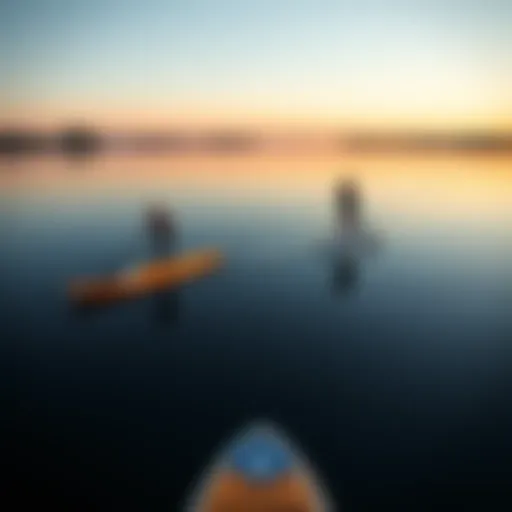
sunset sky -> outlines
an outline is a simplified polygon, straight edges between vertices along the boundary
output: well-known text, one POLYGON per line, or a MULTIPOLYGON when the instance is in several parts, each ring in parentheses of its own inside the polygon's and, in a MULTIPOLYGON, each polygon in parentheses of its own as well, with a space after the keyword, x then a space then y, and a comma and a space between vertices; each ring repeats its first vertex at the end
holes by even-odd
POLYGON ((3 75, 0 85, 0 125, 55 127, 80 120, 107 129, 181 127, 250 127, 296 126, 344 129, 367 127, 387 128, 512 129, 512 2, 508 0, 83 0, 9 0, 0 3, 0 66, 3 75))

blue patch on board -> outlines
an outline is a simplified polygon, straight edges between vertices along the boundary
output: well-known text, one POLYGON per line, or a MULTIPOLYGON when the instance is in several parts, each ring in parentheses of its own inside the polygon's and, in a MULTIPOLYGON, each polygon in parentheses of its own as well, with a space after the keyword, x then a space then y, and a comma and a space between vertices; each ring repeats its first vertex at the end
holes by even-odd
POLYGON ((246 436, 235 444, 229 455, 229 460, 231 467, 249 480, 262 480, 266 481, 274 479, 289 471, 293 466, 295 462, 294 457, 289 448, 274 435, 270 433, 255 432, 246 436))

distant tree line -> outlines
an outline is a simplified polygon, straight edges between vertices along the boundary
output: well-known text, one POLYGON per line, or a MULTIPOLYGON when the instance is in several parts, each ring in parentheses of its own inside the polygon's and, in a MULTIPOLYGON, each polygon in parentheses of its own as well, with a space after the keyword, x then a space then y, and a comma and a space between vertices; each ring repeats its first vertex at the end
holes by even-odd
MULTIPOLYGON (((487 151, 491 152, 512 151, 512 135, 507 134, 477 133, 409 133, 393 134, 385 133, 353 133, 339 138, 340 148, 362 152, 383 151, 487 151)), ((187 135, 179 132, 169 133, 138 133, 123 137, 115 146, 110 138, 109 146, 139 152, 189 151, 196 152, 206 151, 223 152, 242 152, 260 149, 265 142, 265 138, 249 133, 238 131, 214 131, 203 134, 187 135)), ((91 128, 80 126, 71 126, 56 134, 47 134, 18 130, 0 130, 0 155, 18 155, 47 152, 54 152, 72 155, 83 155, 95 153, 107 147, 107 139, 91 128)))
MULTIPOLYGON (((122 138, 118 147, 129 150, 147 152, 170 151, 213 151, 228 152, 247 151, 255 148, 259 142, 258 138, 250 134, 236 132, 213 132, 205 134, 192 136, 178 133, 138 133, 122 138)), ((43 134, 24 131, 0 130, 0 154, 26 154, 42 152, 60 152, 68 154, 86 154, 96 152, 107 146, 106 140, 95 131, 85 127, 70 127, 57 134, 43 134)))
POLYGON ((91 129, 80 127, 72 127, 64 130, 55 136, 32 132, 17 130, 0 130, 0 154, 25 154, 54 151, 68 153, 88 153, 98 151, 102 145, 102 140, 101 136, 91 129))
POLYGON ((135 151, 151 152, 160 151, 220 151, 224 152, 237 151, 244 151, 256 148, 259 142, 258 138, 250 134, 225 132, 215 132, 201 135, 186 135, 182 133, 149 133, 137 134, 125 137, 122 144, 123 148, 135 151))
POLYGON ((59 144, 60 149, 67 153, 86 153, 99 150, 102 144, 102 140, 100 136, 90 129, 77 127, 66 130, 60 135, 58 144, 59 144))
POLYGON ((419 134, 415 133, 407 134, 360 134, 342 137, 340 143, 344 148, 361 151, 435 151, 439 150, 458 151, 512 151, 512 136, 507 134, 477 133, 446 134, 432 133, 419 134))
POLYGON ((14 154, 19 153, 28 153, 40 151, 46 149, 48 145, 48 141, 44 137, 39 134, 19 131, 9 131, 5 130, 0 132, 0 153, 10 153, 14 154))

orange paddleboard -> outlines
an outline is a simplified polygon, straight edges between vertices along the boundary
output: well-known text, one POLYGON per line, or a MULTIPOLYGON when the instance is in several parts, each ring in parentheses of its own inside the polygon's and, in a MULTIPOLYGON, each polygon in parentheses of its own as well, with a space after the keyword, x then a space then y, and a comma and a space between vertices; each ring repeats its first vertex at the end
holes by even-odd
POLYGON ((223 256, 218 250, 208 249, 183 254, 137 266, 130 270, 109 276, 101 277, 82 278, 71 282, 68 291, 71 300, 82 305, 100 305, 141 296, 147 294, 183 285, 201 277, 208 275, 220 268, 223 262, 223 256))
POLYGON ((189 502, 184 508, 184 512, 330 512, 334 510, 326 492, 321 485, 314 471, 283 432, 279 432, 275 427, 269 424, 260 423, 251 425, 227 445, 217 461, 208 469, 196 488, 189 502))

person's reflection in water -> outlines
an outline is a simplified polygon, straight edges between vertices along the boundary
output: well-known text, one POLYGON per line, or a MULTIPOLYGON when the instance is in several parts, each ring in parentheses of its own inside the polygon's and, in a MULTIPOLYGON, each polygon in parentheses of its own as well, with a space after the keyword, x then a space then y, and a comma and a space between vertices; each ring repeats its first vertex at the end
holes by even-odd
POLYGON ((342 295, 346 296, 355 292, 358 288, 360 281, 360 262, 356 257, 349 255, 342 255, 334 260, 332 275, 332 289, 333 295, 339 296, 342 295))
POLYGON ((154 316, 155 320, 158 324, 170 326, 175 326, 179 324, 181 308, 181 297, 179 291, 170 291, 166 291, 160 292, 154 295, 154 316))
MULTIPOLYGON (((173 255, 177 250, 177 232, 175 220, 172 214, 165 206, 158 204, 151 207, 148 212, 147 219, 147 225, 153 257, 156 259, 164 258, 173 255)), ((165 290, 155 294, 153 298, 154 306, 154 316, 157 323, 167 325, 176 325, 179 321, 181 306, 181 299, 179 290, 165 290)))

